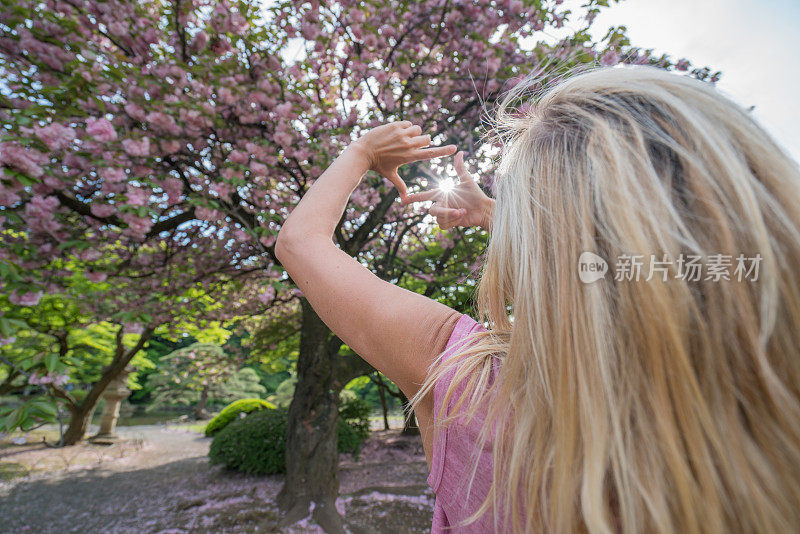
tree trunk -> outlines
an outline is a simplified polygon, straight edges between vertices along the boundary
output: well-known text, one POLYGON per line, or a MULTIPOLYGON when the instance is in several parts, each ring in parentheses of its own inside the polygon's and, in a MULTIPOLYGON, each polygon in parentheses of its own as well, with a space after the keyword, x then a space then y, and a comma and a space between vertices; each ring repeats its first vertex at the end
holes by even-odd
POLYGON ((404 418, 403 428, 401 434, 404 435, 419 435, 420 431, 416 419, 415 412, 410 408, 408 399, 402 390, 400 391, 401 406, 405 414, 405 410, 410 410, 409 416, 404 418))
POLYGON ((381 373, 377 373, 378 386, 378 390, 381 404, 384 422, 384 430, 389 430, 390 426, 388 420, 388 410, 386 398, 385 385, 380 374, 381 373))
POLYGON ((301 298, 302 320, 300 348, 297 365, 298 379, 288 415, 286 458, 287 476, 277 499, 278 503, 285 513, 280 525, 289 525, 307 516, 313 503, 313 517, 327 533, 345 533, 343 519, 336 510, 335 504, 339 489, 337 435, 338 401, 342 386, 336 378, 336 359, 339 353, 330 350, 329 339, 331 332, 305 298, 301 298))
POLYGON ((66 431, 63 435, 62 445, 66 446, 73 445, 82 440, 88 430, 88 427, 91 421, 91 417, 94 412, 98 400, 96 397, 91 405, 87 405, 85 401, 76 406, 67 405, 70 412, 70 419, 68 427, 66 431))
MULTIPOLYGON (((151 337, 155 327, 149 327, 144 330, 135 346, 127 350, 122 340, 125 327, 121 325, 116 337, 116 348, 114 357, 111 363, 104 369, 100 379, 94 384, 83 401, 77 404, 67 402, 71 415, 69 425, 63 437, 63 446, 74 445, 83 439, 88 429, 89 424, 96 405, 109 383, 123 371, 133 357, 151 337)), ((56 395, 69 401, 72 397, 57 388, 53 388, 56 395)))
POLYGON ((197 420, 205 419, 207 416, 205 409, 208 399, 208 387, 203 387, 200 398, 198 402, 194 408, 194 418, 197 420))

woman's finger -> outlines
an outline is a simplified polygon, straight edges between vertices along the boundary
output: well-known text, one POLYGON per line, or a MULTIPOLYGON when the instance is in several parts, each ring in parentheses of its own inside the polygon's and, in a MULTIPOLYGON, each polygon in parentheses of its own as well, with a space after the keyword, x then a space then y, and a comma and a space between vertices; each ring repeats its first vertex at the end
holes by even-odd
POLYGON ((436 221, 440 228, 446 230, 462 224, 462 219, 463 215, 458 215, 454 217, 437 217, 436 221))
POLYGON ((464 161, 464 151, 460 151, 455 155, 454 162, 454 166, 458 176, 459 176, 459 181, 463 183, 463 182, 474 181, 473 177, 466 169, 464 161))
POLYGON ((408 130, 409 135, 418 136, 422 134, 422 128, 418 125, 412 125, 408 130))
POLYGON ((401 199, 401 200, 405 200, 407 196, 407 187, 405 183, 399 176, 397 169, 393 169, 395 170, 390 171, 387 177, 394 186, 398 189, 401 199))
POLYGON ((400 127, 404 128, 408 128, 412 126, 413 124, 412 122, 407 120, 404 120, 397 123, 400 127))
POLYGON ((426 134, 427 135, 419 135, 415 137, 411 138, 411 146, 418 148, 423 148, 428 147, 431 143, 431 136, 426 134))
POLYGON ((457 218, 466 213, 466 210, 462 208, 449 208, 441 206, 435 205, 429 209, 429 213, 433 216, 439 218, 441 217, 446 218, 457 218))
POLYGON ((451 155, 457 151, 457 147, 454 145, 445 145, 447 146, 437 147, 421 148, 415 151, 415 155, 421 160, 428 160, 451 155))
POLYGON ((408 204, 412 203, 425 201, 436 200, 442 195, 442 191, 438 189, 429 190, 411 194, 407 194, 404 204, 408 204))

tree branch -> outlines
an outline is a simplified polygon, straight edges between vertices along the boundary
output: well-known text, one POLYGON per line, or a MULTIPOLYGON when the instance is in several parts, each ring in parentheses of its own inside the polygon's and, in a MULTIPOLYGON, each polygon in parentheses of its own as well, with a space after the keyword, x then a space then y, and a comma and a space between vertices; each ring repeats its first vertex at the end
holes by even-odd
POLYGON ((341 355, 335 358, 335 381, 340 387, 344 387, 348 383, 355 378, 374 372, 375 368, 365 360, 355 353, 345 355, 341 355))

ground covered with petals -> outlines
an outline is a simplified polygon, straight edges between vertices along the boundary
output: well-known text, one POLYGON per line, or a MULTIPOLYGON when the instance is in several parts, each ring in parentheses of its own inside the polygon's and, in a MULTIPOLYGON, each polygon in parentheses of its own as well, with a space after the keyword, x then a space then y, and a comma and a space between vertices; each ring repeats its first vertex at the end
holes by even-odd
MULTIPOLYGON (((209 465, 207 454, 210 440, 198 433, 175 427, 140 426, 120 428, 124 441, 114 446, 82 445, 61 449, 46 448, 41 445, 7 446, 0 449, 0 532, 124 532, 150 533, 217 532, 322 532, 310 518, 281 529, 276 528, 279 513, 273 502, 283 482, 283 476, 258 477, 233 473, 209 465)), ((337 505, 352 532, 430 532, 434 496, 426 484, 427 466, 419 437, 402 437, 397 430, 373 432, 357 461, 349 455, 342 455, 340 463, 341 490, 337 505)))

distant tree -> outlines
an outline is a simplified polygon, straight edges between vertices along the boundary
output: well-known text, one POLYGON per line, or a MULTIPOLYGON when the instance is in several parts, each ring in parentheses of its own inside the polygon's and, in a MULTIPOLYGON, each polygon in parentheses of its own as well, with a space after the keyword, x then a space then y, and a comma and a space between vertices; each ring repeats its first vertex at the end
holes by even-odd
POLYGON ((291 376, 283 381, 277 388, 275 392, 266 399, 280 407, 289 407, 293 397, 297 380, 297 376, 291 376))
POLYGON ((266 390, 258 381, 258 375, 251 369, 241 367, 241 361, 231 357, 218 345, 207 343, 195 343, 187 347, 181 348, 163 357, 160 363, 160 371, 149 377, 149 384, 154 390, 154 398, 149 410, 165 406, 184 405, 194 405, 193 414, 196 419, 208 418, 206 408, 211 399, 227 402, 241 398, 264 396, 266 390))
POLYGON ((267 391, 266 387, 261 384, 259 375, 252 367, 242 367, 234 373, 228 381, 222 385, 222 393, 215 393, 210 399, 216 404, 227 404, 233 401, 246 398, 262 398, 266 395, 267 391))
MULTIPOLYGON (((67 423, 66 432, 62 434, 58 444, 66 445, 74 443, 84 435, 91 416, 107 383, 117 374, 116 369, 130 363, 136 369, 145 369, 152 365, 140 352, 149 336, 147 331, 139 331, 135 325, 118 324, 97 319, 85 313, 74 298, 63 295, 44 295, 34 304, 24 307, 14 306, 7 296, 0 296, 0 330, 5 332, 11 322, 14 329, 13 335, 0 340, 0 395, 13 395, 14 401, 0 408, 0 432, 10 432, 16 429, 28 430, 40 424, 54 422, 67 423), (68 420, 62 420, 62 410, 69 414, 68 420)), ((128 379, 130 389, 139 389, 138 372, 133 372, 128 379)))

